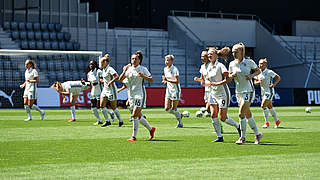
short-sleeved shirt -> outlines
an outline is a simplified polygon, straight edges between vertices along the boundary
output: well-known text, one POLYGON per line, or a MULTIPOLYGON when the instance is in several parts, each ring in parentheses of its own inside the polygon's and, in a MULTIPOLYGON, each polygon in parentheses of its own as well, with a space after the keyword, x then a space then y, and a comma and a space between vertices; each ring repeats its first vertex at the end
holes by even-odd
POLYGON ((145 97, 145 88, 143 83, 144 81, 144 79, 137 74, 140 72, 144 74, 144 75, 148 77, 152 75, 151 74, 146 67, 139 65, 136 67, 130 66, 126 72, 125 75, 128 80, 127 86, 129 91, 130 97, 131 98, 135 97, 136 96, 145 97))
POLYGON ((270 84, 272 83, 272 79, 277 75, 274 71, 271 70, 266 68, 262 73, 257 76, 257 79, 261 81, 260 85, 262 93, 263 92, 272 92, 272 88, 270 88, 270 84))
POLYGON ((25 77, 26 83, 25 90, 29 91, 33 91, 36 90, 36 86, 37 88, 36 84, 38 83, 36 83, 27 82, 27 80, 35 80, 36 77, 38 77, 38 73, 36 69, 30 68, 28 71, 28 68, 25 72, 25 77))
MULTIPOLYGON (((206 82, 207 77, 206 79, 207 75, 207 69, 210 63, 205 63, 207 64, 202 64, 200 70, 199 71, 203 76, 206 82)), ((205 86, 205 91, 208 92, 209 91, 209 87, 205 86)))
POLYGON ((103 90, 109 92, 109 91, 111 92, 115 92, 117 88, 114 82, 109 86, 111 87, 108 87, 108 83, 114 78, 113 76, 117 73, 112 67, 108 65, 108 66, 103 69, 102 72, 102 76, 104 84, 103 90))
MULTIPOLYGON (((228 72, 228 71, 225 66, 221 63, 217 61, 216 61, 214 65, 213 66, 210 64, 207 69, 207 79, 212 82, 219 82, 225 79, 225 75, 224 77, 223 73, 228 72)), ((209 89, 211 94, 218 96, 225 96, 227 95, 229 90, 227 85, 226 84, 224 85, 214 86, 210 86, 209 89)))
POLYGON ((63 83, 62 82, 62 87, 64 91, 69 90, 72 96, 73 95, 77 95, 82 91, 87 89, 88 88, 87 86, 82 84, 81 81, 67 81, 63 83))
POLYGON ((239 64, 237 60, 233 60, 229 65, 229 71, 232 72, 237 72, 237 77, 234 77, 234 79, 236 86, 236 93, 243 93, 252 92, 254 91, 254 87, 252 81, 253 80, 246 80, 246 76, 250 74, 252 69, 256 69, 258 68, 256 64, 253 60, 249 59, 243 59, 239 64))
MULTIPOLYGON (((179 70, 173 65, 172 64, 170 68, 166 67, 164 69, 164 75, 167 79, 171 80, 178 76, 179 76, 179 70)), ((165 83, 167 84, 167 90, 170 92, 174 93, 179 92, 181 91, 180 84, 181 83, 174 83, 169 82, 165 83)))
POLYGON ((92 85, 91 94, 93 96, 97 96, 101 94, 101 88, 100 79, 102 76, 102 71, 99 69, 95 69, 92 71, 91 69, 87 74, 87 80, 92 83, 94 82, 98 82, 97 83, 96 85, 92 85))

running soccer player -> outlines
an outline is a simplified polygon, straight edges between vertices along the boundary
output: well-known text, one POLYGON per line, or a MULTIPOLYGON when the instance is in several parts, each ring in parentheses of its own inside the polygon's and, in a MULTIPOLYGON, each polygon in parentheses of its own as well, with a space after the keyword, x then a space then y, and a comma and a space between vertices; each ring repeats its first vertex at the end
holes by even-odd
POLYGON ((234 60, 230 62, 229 67, 229 77, 233 78, 235 82, 236 86, 236 94, 237 100, 239 107, 239 118, 241 133, 241 137, 234 143, 241 144, 245 143, 246 129, 247 118, 248 119, 248 123, 251 128, 255 133, 256 137, 255 138, 255 144, 259 144, 262 137, 262 133, 258 129, 256 125, 256 121, 254 119, 250 109, 250 104, 254 101, 255 97, 255 90, 251 79, 261 73, 261 71, 253 60, 245 58, 245 47, 243 43, 239 43, 234 45, 232 49, 232 53, 234 57, 234 60), (251 70, 255 71, 251 75, 251 70))
POLYGON ((238 131, 241 136, 240 125, 231 118, 227 116, 228 107, 230 104, 230 97, 231 99, 230 91, 227 84, 232 80, 228 75, 228 71, 224 65, 218 61, 218 57, 224 58, 231 50, 227 47, 222 48, 221 50, 211 47, 208 51, 208 56, 210 61, 209 65, 207 69, 207 80, 211 83, 207 84, 202 82, 203 85, 209 85, 210 95, 209 93, 210 110, 212 119, 212 123, 217 135, 217 139, 211 142, 224 142, 224 140, 221 131, 221 127, 218 118, 218 114, 221 121, 226 123, 231 126, 234 126, 238 131))
POLYGON ((102 77, 104 85, 102 92, 101 91, 100 104, 101 110, 106 120, 104 124, 100 127, 105 127, 111 125, 111 123, 109 120, 107 115, 108 111, 106 107, 108 101, 110 102, 110 106, 116 115, 118 120, 119 120, 118 125, 120 128, 123 124, 122 118, 121 117, 120 112, 117 107, 117 88, 115 84, 115 80, 116 82, 119 78, 119 76, 117 73, 110 65, 109 54, 107 54, 102 58, 100 59, 100 63, 103 69, 102 70, 102 77))
POLYGON ((34 109, 40 112, 40 119, 43 120, 45 115, 45 111, 41 110, 35 103, 34 105, 36 98, 37 100, 37 83, 39 83, 39 79, 37 70, 36 69, 36 64, 33 60, 29 59, 28 58, 25 62, 25 69, 26 67, 25 76, 25 82, 19 86, 21 87, 19 88, 25 88, 23 96, 24 100, 24 107, 28 115, 28 118, 24 120, 27 121, 28 121, 32 120, 32 116, 29 108, 34 109))
POLYGON ((63 103, 67 102, 66 101, 66 96, 69 96, 70 98, 70 99, 71 119, 67 122, 75 122, 76 120, 76 114, 75 103, 80 93, 81 92, 89 88, 87 87, 90 87, 83 82, 79 81, 67 81, 63 83, 56 81, 51 87, 51 88, 55 88, 57 92, 63 96, 63 103))
POLYGON ((179 70, 173 65, 174 57, 173 55, 169 55, 165 56, 165 62, 166 66, 164 69, 164 74, 162 77, 162 82, 163 84, 167 84, 166 90, 165 101, 165 110, 169 113, 174 114, 178 122, 176 128, 183 128, 182 119, 182 115, 177 109, 178 104, 180 100, 181 93, 180 82, 179 70))
POLYGON ((274 92, 274 87, 279 83, 281 78, 278 74, 271 70, 267 68, 267 60, 265 57, 264 59, 260 59, 259 63, 259 67, 262 72, 262 73, 255 77, 255 84, 260 84, 261 90, 261 96, 262 98, 261 107, 263 110, 265 121, 264 125, 261 127, 265 128, 269 127, 269 115, 268 108, 274 119, 275 123, 275 128, 279 128, 278 127, 281 122, 278 118, 275 109, 273 108, 272 101, 275 91, 274 92), (277 79, 273 83, 273 78, 277 79))
POLYGON ((143 56, 141 51, 138 51, 131 56, 131 63, 123 67, 123 71, 120 77, 120 81, 123 81, 126 77, 128 80, 127 84, 130 95, 129 99, 131 104, 133 108, 132 114, 133 122, 133 132, 132 136, 128 141, 137 141, 137 135, 139 127, 139 122, 148 129, 149 133, 150 133, 149 140, 153 139, 156 128, 151 126, 147 120, 141 115, 142 108, 146 108, 146 91, 143 83, 145 79, 149 82, 154 82, 151 74, 146 67, 141 65, 143 56))

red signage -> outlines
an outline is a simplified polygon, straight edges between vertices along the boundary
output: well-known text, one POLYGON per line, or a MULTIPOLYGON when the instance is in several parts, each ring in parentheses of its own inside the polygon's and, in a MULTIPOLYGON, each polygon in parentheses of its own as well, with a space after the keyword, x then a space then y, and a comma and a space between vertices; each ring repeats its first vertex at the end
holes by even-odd
MULTIPOLYGON (((76 101, 76 106, 89 107, 90 107, 90 103, 91 103, 90 99, 91 93, 90 94, 91 90, 89 89, 86 90, 81 92, 80 92, 76 101)), ((69 107, 70 105, 70 98, 69 96, 65 96, 65 98, 63 101, 63 97, 60 93, 60 106, 63 107, 69 107)))

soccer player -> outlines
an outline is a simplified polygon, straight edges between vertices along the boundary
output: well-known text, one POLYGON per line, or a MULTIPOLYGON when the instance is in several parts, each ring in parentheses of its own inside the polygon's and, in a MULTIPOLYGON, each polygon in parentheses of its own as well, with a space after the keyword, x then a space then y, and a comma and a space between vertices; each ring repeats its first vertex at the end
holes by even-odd
POLYGON ((25 76, 25 82, 19 86, 21 87, 19 88, 25 88, 23 96, 24 100, 24 107, 28 115, 28 118, 24 120, 27 121, 28 121, 32 120, 32 116, 30 110, 30 109, 34 109, 40 112, 40 119, 43 120, 45 115, 45 111, 41 110, 35 103, 34 105, 36 98, 37 100, 37 83, 39 83, 39 79, 37 70, 36 69, 36 64, 33 60, 29 59, 28 58, 25 62, 25 69, 26 67, 25 76))
POLYGON ((233 78, 235 82, 236 86, 236 94, 237 100, 239 107, 239 118, 241 133, 241 137, 234 143, 241 144, 245 143, 246 129, 247 118, 248 119, 248 123, 251 128, 255 133, 256 137, 255 138, 255 144, 259 144, 262 137, 262 133, 258 130, 257 126, 250 109, 250 105, 254 100, 255 96, 255 92, 252 80, 253 77, 261 73, 261 71, 253 60, 245 58, 245 47, 243 43, 239 43, 234 45, 232 49, 232 53, 234 57, 234 60, 230 62, 229 67, 229 77, 233 78), (252 69, 254 72, 251 74, 252 69))
POLYGON ((162 82, 163 84, 167 84, 166 90, 165 101, 165 110, 169 113, 174 114, 178 122, 176 128, 183 128, 182 119, 182 114, 177 110, 178 102, 179 104, 181 94, 179 70, 173 65, 174 57, 173 55, 168 55, 166 56, 165 57, 165 63, 166 67, 164 69, 164 74, 162 77, 162 82))
POLYGON ((133 122, 133 132, 132 136, 128 141, 137 141, 137 135, 139 126, 139 122, 148 129, 149 133, 150 133, 149 140, 153 139, 156 128, 151 126, 147 120, 141 115, 141 110, 146 107, 146 92, 145 87, 143 83, 145 80, 149 82, 154 82, 151 74, 146 67, 141 65, 143 58, 142 51, 138 51, 131 56, 131 63, 123 67, 123 71, 120 77, 120 81, 123 81, 126 77, 128 80, 127 84, 130 95, 129 99, 131 104, 133 108, 132 114, 133 122))
POLYGON ((262 72, 262 73, 255 77, 255 79, 254 83, 256 84, 260 84, 261 90, 261 96, 262 98, 261 107, 263 110, 265 121, 264 125, 261 127, 265 128, 269 127, 269 115, 268 108, 274 119, 275 123, 275 128, 279 128, 278 127, 281 121, 277 118, 277 115, 275 109, 273 108, 272 101, 274 94, 274 88, 280 81, 280 77, 278 74, 271 70, 267 68, 267 60, 265 57, 264 59, 260 59, 259 63, 259 67, 262 72), (273 83, 273 78, 277 79, 273 83))
POLYGON ((108 118, 108 111, 106 107, 108 101, 110 102, 110 106, 116 115, 118 120, 119 120, 118 125, 118 127, 122 127, 123 123, 120 113, 120 112, 117 107, 117 88, 115 84, 115 80, 116 82, 119 78, 119 76, 117 73, 109 64, 110 64, 110 60, 109 59, 110 55, 106 54, 103 58, 100 59, 100 63, 103 69, 102 70, 102 77, 104 85, 102 92, 101 91, 100 104, 101 110, 106 120, 104 124, 100 127, 105 127, 111 125, 111 123, 108 118))
POLYGON ((56 81, 51 87, 51 88, 55 88, 57 92, 63 96, 63 103, 67 102, 66 101, 66 96, 69 96, 70 98, 70 99, 71 119, 67 122, 75 122, 76 120, 76 114, 75 103, 77 99, 80 92, 85 90, 88 89, 89 86, 84 83, 80 81, 67 81, 63 83, 56 81))
POLYGON ((221 127, 218 118, 219 113, 219 119, 227 124, 235 127, 238 131, 241 136, 240 125, 231 118, 227 116, 228 106, 230 105, 230 101, 231 95, 227 84, 232 80, 228 75, 229 75, 227 68, 221 63, 217 61, 219 57, 223 58, 230 52, 230 48, 225 47, 219 50, 211 46, 208 51, 208 57, 210 61, 207 70, 207 79, 209 82, 209 84, 203 82, 202 85, 209 85, 209 96, 210 110, 212 119, 212 123, 217 135, 217 139, 211 142, 223 142, 224 140, 221 131, 221 127))

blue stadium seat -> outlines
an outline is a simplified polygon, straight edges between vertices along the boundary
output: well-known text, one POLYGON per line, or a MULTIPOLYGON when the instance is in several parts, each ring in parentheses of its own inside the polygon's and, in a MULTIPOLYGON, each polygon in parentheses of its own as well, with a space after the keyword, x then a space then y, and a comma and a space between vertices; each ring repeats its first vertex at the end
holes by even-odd
POLYGON ((16 60, 12 60, 11 62, 11 66, 12 68, 10 69, 14 70, 18 70, 19 69, 18 66, 18 61, 16 60))
POLYGON ((44 49, 44 45, 43 41, 36 41, 36 49, 44 49))
POLYGON ((67 61, 63 61, 63 70, 65 71, 69 71, 70 69, 69 63, 67 61))
POLYGON ((49 41, 45 41, 44 44, 44 49, 49 50, 51 49, 51 43, 49 41))
POLYGON ((62 28, 62 24, 55 24, 55 31, 57 32, 61 32, 62 28))
POLYGON ((73 50, 73 43, 71 42, 67 42, 66 45, 66 50, 73 50))
POLYGON ((48 77, 50 81, 51 79, 54 83, 56 80, 56 72, 52 71, 51 71, 48 73, 49 77, 48 77))
POLYGON ((48 31, 47 27, 47 23, 41 23, 41 28, 40 26, 41 30, 42 31, 48 31))
POLYGON ((14 30, 18 30, 18 23, 16 22, 11 22, 10 26, 11 24, 11 30, 16 31, 14 30))
POLYGON ((40 23, 36 22, 37 23, 33 23, 33 30, 36 31, 40 31, 40 25, 41 27, 40 23))
POLYGON ((21 79, 20 74, 20 72, 18 71, 13 71, 13 79, 18 80, 20 80, 21 79))
POLYGON ((63 41, 64 35, 62 32, 58 32, 56 35, 57 37, 58 42, 59 41, 63 41))
POLYGON ((7 21, 6 20, 3 24, 3 29, 6 31, 10 29, 10 23, 7 21))
POLYGON ((11 68, 11 60, 5 60, 4 62, 3 60, 3 65, 4 69, 9 70, 11 70, 12 66, 11 68))
POLYGON ((57 41, 53 41, 52 43, 51 41, 51 49, 58 50, 59 49, 58 46, 58 42, 57 41))
POLYGON ((49 39, 49 33, 47 32, 42 32, 42 40, 44 41, 48 41, 49 39))
POLYGON ((0 79, 4 79, 4 72, 1 68, 0 73, 0 79))
POLYGON ((19 34, 20 40, 26 40, 27 38, 27 33, 24 31, 20 31, 19 34))
POLYGON ((50 32, 49 34, 49 38, 51 41, 55 41, 56 39, 56 33, 54 32, 50 32))
POLYGON ((19 38, 19 32, 17 31, 12 31, 11 34, 12 39, 14 40, 18 40, 19 38))
POLYGON ((47 71, 48 68, 47 63, 45 60, 40 60, 39 64, 38 64, 40 69, 43 71, 47 71))
POLYGON ((41 32, 35 32, 34 38, 35 40, 40 41, 41 39, 41 32))
POLYGON ((31 22, 27 22, 26 25, 26 30, 29 31, 33 31, 33 24, 31 22))
POLYGON ((68 32, 63 32, 64 34, 64 40, 66 41, 70 41, 71 37, 70 33, 68 32))
POLYGON ((25 31, 26 27, 26 24, 23 22, 19 22, 18 25, 18 29, 21 31, 25 31))
POLYGON ((29 49, 36 49, 36 45, 35 41, 28 41, 28 45, 29 49))
POLYGON ((23 49, 28 49, 28 42, 24 40, 22 41, 20 41, 20 48, 23 49))
POLYGON ((66 48, 66 46, 65 42, 62 41, 58 43, 58 46, 60 50, 65 50, 66 48))
POLYGON ((50 23, 49 25, 48 23, 48 31, 50 32, 54 32, 55 31, 55 27, 54 24, 50 23))
POLYGON ((35 39, 34 36, 34 32, 33 31, 29 31, 28 33, 27 31, 27 39, 30 40, 34 40, 35 39))
POLYGON ((73 42, 73 50, 79 50, 80 48, 80 44, 77 42, 73 42))

